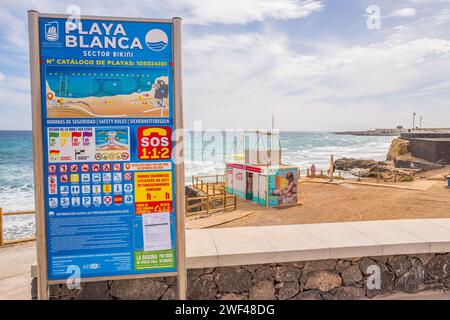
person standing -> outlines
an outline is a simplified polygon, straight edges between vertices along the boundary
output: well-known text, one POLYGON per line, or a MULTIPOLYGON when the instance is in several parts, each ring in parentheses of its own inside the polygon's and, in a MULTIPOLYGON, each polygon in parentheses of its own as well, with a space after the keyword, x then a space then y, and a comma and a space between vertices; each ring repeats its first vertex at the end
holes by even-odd
POLYGON ((315 164, 312 164, 311 169, 311 177, 312 177, 314 178, 316 174, 316 169, 317 171, 315 164))

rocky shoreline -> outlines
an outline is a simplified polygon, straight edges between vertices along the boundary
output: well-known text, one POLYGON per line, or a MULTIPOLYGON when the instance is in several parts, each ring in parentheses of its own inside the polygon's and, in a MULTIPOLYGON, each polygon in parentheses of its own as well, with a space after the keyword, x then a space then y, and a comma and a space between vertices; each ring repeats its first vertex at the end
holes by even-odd
POLYGON ((336 170, 348 172, 357 177, 362 178, 376 178, 388 182, 402 182, 413 181, 416 174, 444 168, 445 166, 438 163, 434 163, 418 158, 412 156, 410 150, 410 141, 399 138, 395 138, 392 142, 385 161, 377 161, 370 159, 364 159, 344 158, 338 159, 333 163, 336 170))
POLYGON ((427 128, 419 129, 421 128, 412 129, 414 130, 401 127, 396 128, 391 128, 367 130, 354 131, 350 131, 332 132, 335 134, 342 135, 365 136, 400 136, 407 133, 415 134, 420 133, 426 134, 445 133, 450 133, 450 128, 427 128))

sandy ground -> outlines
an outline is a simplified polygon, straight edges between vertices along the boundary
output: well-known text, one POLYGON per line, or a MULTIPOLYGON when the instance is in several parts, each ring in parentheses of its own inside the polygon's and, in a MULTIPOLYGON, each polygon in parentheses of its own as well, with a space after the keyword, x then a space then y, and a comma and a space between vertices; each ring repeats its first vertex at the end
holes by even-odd
MULTIPOLYGON (((375 220, 434 218, 450 218, 450 190, 444 181, 421 180, 407 183, 398 183, 394 185, 413 188, 418 190, 399 189, 388 187, 364 185, 355 183, 349 183, 333 184, 308 182, 299 184, 299 192, 301 205, 284 208, 265 208, 251 202, 239 200, 237 206, 238 210, 253 210, 254 214, 242 219, 222 225, 221 227, 254 226, 268 225, 303 224, 375 220)), ((371 181, 374 185, 377 181, 371 181)))

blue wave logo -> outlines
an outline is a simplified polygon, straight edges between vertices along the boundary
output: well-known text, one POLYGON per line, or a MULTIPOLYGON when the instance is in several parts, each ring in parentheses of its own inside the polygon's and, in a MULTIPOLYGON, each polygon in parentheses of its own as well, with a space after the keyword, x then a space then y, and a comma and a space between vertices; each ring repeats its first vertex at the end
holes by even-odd
POLYGON ((167 45, 167 44, 168 43, 161 41, 153 43, 149 42, 147 44, 150 49, 157 51, 163 50, 167 45))
POLYGON ((151 29, 147 34, 145 38, 146 43, 149 49, 153 50, 154 51, 161 51, 165 49, 167 47, 168 43, 168 37, 166 33, 163 30, 159 29, 151 29))

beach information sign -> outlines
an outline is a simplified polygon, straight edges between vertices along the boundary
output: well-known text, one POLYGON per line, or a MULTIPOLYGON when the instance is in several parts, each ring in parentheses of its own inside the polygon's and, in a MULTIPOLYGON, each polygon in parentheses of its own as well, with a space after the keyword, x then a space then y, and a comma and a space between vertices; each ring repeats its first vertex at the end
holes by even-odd
POLYGON ((181 128, 181 108, 177 80, 180 84, 177 56, 180 19, 162 20, 128 19, 85 17, 80 19, 30 12, 30 38, 32 49, 39 52, 32 53, 32 84, 39 96, 33 98, 35 136, 35 158, 42 170, 38 183, 43 187, 37 197, 42 210, 39 214, 42 219, 47 278, 49 282, 62 282, 76 274, 82 279, 117 278, 175 274, 177 270, 178 240, 180 223, 176 223, 184 214, 177 195, 184 190, 176 183, 185 177, 173 154, 176 143, 172 137, 175 130, 181 128), (37 43, 33 43, 33 27, 37 33, 37 43), (33 73, 33 61, 39 65, 33 73))

